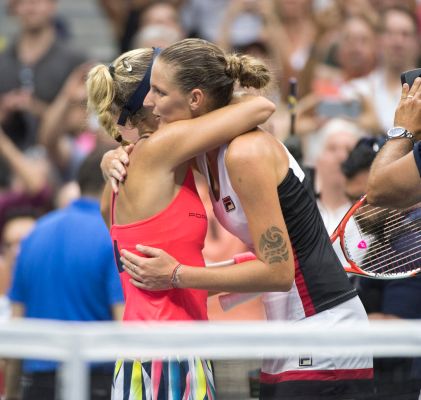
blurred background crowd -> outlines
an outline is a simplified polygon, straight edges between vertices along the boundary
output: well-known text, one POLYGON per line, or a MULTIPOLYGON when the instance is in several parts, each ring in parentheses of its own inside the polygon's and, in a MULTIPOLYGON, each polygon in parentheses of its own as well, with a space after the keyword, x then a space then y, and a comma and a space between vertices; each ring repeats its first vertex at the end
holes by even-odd
MULTIPOLYGON (((118 145, 101 132, 95 117, 86 112, 85 76, 90 67, 97 62, 108 63, 120 53, 132 48, 156 46, 163 48, 182 38, 199 37, 216 43, 226 50, 251 54, 265 60, 273 73, 273 84, 265 94, 277 104, 277 110, 264 127, 287 145, 311 177, 322 215, 330 234, 352 202, 364 193, 368 168, 381 145, 386 131, 393 126, 394 111, 399 101, 401 89, 400 73, 420 65, 421 0, 405 0, 4 0, 0 6, 0 318, 7 319, 10 313, 7 297, 20 240, 28 233, 38 218, 49 211, 65 207, 81 195, 75 177, 81 162, 95 149, 104 152, 118 145), (294 135, 291 135, 291 121, 288 103, 290 78, 297 78, 298 87, 294 135)), ((364 282, 355 282, 367 300, 365 305, 373 318, 421 318, 421 295, 411 291, 411 312, 405 305, 393 303, 393 288, 383 284, 366 288, 364 282)), ((244 245, 221 228, 212 214, 206 188, 198 177, 198 184, 209 214, 209 228, 204 257, 210 262, 220 261, 246 249, 244 245)), ((224 315, 215 300, 210 300, 210 317, 216 319, 264 319, 260 300, 256 299, 224 315)))

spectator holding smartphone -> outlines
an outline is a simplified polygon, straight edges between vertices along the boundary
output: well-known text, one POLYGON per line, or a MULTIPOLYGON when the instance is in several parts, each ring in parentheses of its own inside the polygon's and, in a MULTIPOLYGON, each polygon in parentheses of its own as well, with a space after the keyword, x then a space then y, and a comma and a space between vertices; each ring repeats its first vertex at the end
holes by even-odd
MULTIPOLYGON (((351 278, 359 294, 370 320, 386 320, 421 319, 421 275, 408 279, 378 280, 355 276, 351 278)), ((391 358, 375 357, 374 362, 374 379, 376 390, 376 399, 392 398, 397 399, 417 399, 421 384, 421 375, 418 369, 421 364, 421 359, 409 357, 395 357, 391 358)), ((346 178, 345 193, 351 202, 355 202, 366 192, 370 166, 384 143, 384 138, 363 137, 356 145, 342 166, 342 170, 346 178)))
POLYGON ((417 77, 410 89, 408 83, 403 84, 401 99, 395 113, 394 127, 388 130, 388 141, 379 153, 374 162, 370 171, 367 194, 368 202, 375 205, 393 207, 406 207, 421 202, 421 150, 420 146, 421 132, 421 78, 417 77))

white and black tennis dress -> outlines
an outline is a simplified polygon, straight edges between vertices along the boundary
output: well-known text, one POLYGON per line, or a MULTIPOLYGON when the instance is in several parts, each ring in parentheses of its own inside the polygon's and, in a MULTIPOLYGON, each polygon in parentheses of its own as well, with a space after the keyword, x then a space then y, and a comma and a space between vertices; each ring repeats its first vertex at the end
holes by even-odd
MULTIPOLYGON (((279 292, 265 293, 263 299, 268 320, 290 320, 300 323, 313 321, 327 326, 334 325, 341 321, 349 321, 363 325, 368 324, 367 315, 334 250, 318 209, 310 183, 296 161, 285 148, 289 157, 289 169, 287 175, 277 188, 279 199, 293 249, 295 262, 295 279, 292 289, 288 292, 279 292)), ((348 399, 370 399, 372 375, 372 357, 357 355, 345 358, 334 357, 330 354, 325 356, 301 355, 283 359, 265 360, 262 367, 261 380, 261 399, 341 399, 342 394, 348 399)), ((239 199, 233 189, 225 165, 225 156, 228 145, 220 147, 218 158, 219 190, 219 200, 209 190, 215 216, 227 230, 239 238, 253 251, 253 243, 248 229, 247 220, 239 199)), ((205 177, 210 188, 211 183, 205 154, 196 158, 199 169, 205 177)))

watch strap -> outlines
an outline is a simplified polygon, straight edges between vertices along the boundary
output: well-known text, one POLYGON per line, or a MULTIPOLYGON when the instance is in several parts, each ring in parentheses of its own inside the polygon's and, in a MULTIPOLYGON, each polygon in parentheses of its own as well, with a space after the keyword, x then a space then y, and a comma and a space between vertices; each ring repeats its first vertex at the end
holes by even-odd
MULTIPOLYGON (((387 134, 387 140, 391 140, 396 139, 406 138, 411 140, 414 145, 415 143, 415 138, 413 134, 409 130, 405 129, 407 128, 399 127, 403 129, 403 133, 398 136, 389 136, 389 130, 387 134)), ((392 127, 391 129, 393 129, 392 127)))

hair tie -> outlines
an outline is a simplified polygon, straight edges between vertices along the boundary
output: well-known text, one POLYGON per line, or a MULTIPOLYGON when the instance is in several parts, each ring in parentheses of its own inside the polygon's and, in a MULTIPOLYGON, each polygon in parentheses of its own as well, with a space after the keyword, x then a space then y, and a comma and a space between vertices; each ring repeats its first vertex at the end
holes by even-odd
POLYGON ((113 79, 115 78, 115 66, 113 64, 109 64, 108 68, 109 72, 113 79))

